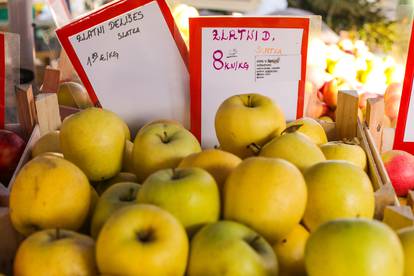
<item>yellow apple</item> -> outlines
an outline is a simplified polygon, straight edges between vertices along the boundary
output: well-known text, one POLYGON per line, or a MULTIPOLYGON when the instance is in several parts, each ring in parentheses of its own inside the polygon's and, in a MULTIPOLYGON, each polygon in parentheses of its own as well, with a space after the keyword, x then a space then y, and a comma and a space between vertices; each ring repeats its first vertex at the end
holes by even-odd
POLYGON ((325 156, 327 160, 343 160, 348 161, 361 168, 366 171, 367 167, 367 157, 365 152, 359 145, 355 144, 346 143, 333 141, 320 146, 321 149, 325 156))
POLYGON ((235 155, 221 150, 215 149, 207 149, 199 153, 195 153, 188 156, 182 160, 178 166, 178 168, 185 168, 198 167, 204 169, 212 175, 216 181, 220 192, 222 192, 225 181, 230 173, 241 163, 241 159, 235 155))
POLYGON ((149 175, 158 170, 177 167, 181 160, 190 154, 200 152, 201 148, 196 138, 187 130, 179 125, 171 123, 155 123, 145 127, 143 130, 138 133, 134 142, 133 153, 133 164, 135 169, 135 173, 139 182, 143 182, 149 175))
POLYGON ((322 126, 315 120, 311 118, 302 118, 297 120, 290 123, 288 123, 286 127, 288 128, 292 126, 297 126, 299 127, 297 131, 305 135, 309 138, 317 145, 319 145, 327 143, 328 141, 326 134, 322 126))
POLYGON ((313 165, 326 160, 324 155, 320 148, 309 138, 305 135, 297 131, 292 133, 285 133, 275 138, 265 145, 260 151, 259 155, 265 157, 279 158, 284 159, 290 162, 296 166, 303 172, 313 165))
POLYGON ((20 246, 15 257, 14 268, 14 275, 19 276, 28 276, 35 275, 50 276, 54 275, 65 276, 81 275, 86 276, 93 276, 97 274, 95 262, 95 244, 92 238, 69 230, 47 229, 35 233, 28 237, 20 246))
POLYGON ((10 213, 13 224, 16 229, 24 235, 28 235, 33 232, 41 229, 54 228, 63 228, 71 230, 78 230, 82 225, 88 213, 90 205, 90 197, 91 189, 87 178, 81 170, 70 162, 60 157, 48 156, 43 156, 37 157, 26 164, 18 174, 11 190, 10 197, 10 213))
POLYGON ((342 219, 328 222, 319 227, 316 231, 311 234, 306 245, 305 254, 305 263, 308 276, 348 276, 352 275, 365 276, 403 276, 404 261, 403 250, 400 242, 396 234, 387 226, 379 221, 364 219, 342 219))
POLYGON ((278 259, 280 269, 279 276, 302 275, 306 275, 304 259, 305 248, 309 233, 302 225, 298 224, 293 229, 293 230, 279 241, 272 246, 278 259))
POLYGON ((44 153, 49 152, 61 153, 59 137, 59 131, 52 131, 47 133, 41 137, 39 139, 33 146, 31 152, 32 153, 32 157, 35 157, 39 155, 44 153))
POLYGON ((217 185, 213 177, 205 170, 198 168, 183 168, 179 169, 167 169, 158 171, 149 176, 144 183, 137 196, 137 202, 140 203, 152 204, 160 207, 174 215, 182 224, 186 229, 189 234, 193 233, 205 224, 214 222, 218 220, 220 213, 220 198, 217 185))
POLYGON ((195 235, 191 242, 190 254, 187 274, 188 276, 211 275, 249 275, 262 276, 278 275, 278 264, 277 259, 271 247, 264 238, 249 228, 241 224, 230 221, 220 221, 204 227, 195 235))
POLYGON ((399 230, 397 233, 399 237, 403 247, 405 263, 404 270, 404 276, 413 276, 414 274, 414 268, 412 264, 412 260, 414 259, 414 227, 409 227, 399 230))
POLYGON ((373 218, 375 206, 375 201, 373 189, 371 182, 367 174, 360 168, 346 161, 331 161, 331 160, 316 164, 307 170, 304 175, 308 189, 308 201, 303 219, 304 223, 310 231, 315 231, 320 225, 331 220, 345 218, 373 218))
POLYGON ((225 183, 224 192, 224 218, 230 220, 234 220, 242 223, 252 228, 264 237, 270 242, 275 242, 281 239, 293 229, 300 221, 304 213, 307 199, 307 191, 305 181, 300 171, 292 164, 284 160, 275 158, 253 157, 245 160, 232 172, 225 183))
POLYGON ((136 196, 140 186, 139 184, 130 182, 121 182, 114 185, 110 187, 102 194, 97 203, 94 213, 92 217, 91 228, 91 233, 92 237, 97 238, 100 231, 104 224, 113 213, 118 210, 124 207, 136 204, 136 196))
POLYGON ((97 263, 99 270, 102 274, 119 275, 144 275, 148 276, 173 275, 184 275, 186 269, 189 247, 188 239, 184 228, 173 215, 156 206, 142 204, 122 208, 114 213, 105 224, 100 233, 97 241, 96 250, 97 263))
POLYGON ((138 133, 144 131, 146 127, 152 125, 162 123, 162 124, 166 124, 170 125, 171 124, 181 127, 183 127, 181 123, 177 121, 168 119, 161 119, 157 120, 154 120, 147 123, 141 127, 138 133))
POLYGON ((286 126, 284 114, 278 106, 269 98, 265 96, 257 94, 244 94, 233 96, 225 100, 220 106, 216 114, 215 121, 215 127, 216 133, 221 149, 233 153, 241 158, 245 158, 253 155, 253 152, 247 147, 253 143, 262 146, 273 138, 281 133, 286 126))
POLYGON ((101 181, 112 177, 119 173, 121 169, 126 136, 125 138, 124 122, 115 114, 107 110, 96 108, 88 108, 65 119, 61 125, 60 142, 61 148, 65 158, 73 163, 83 170, 91 181, 101 181))

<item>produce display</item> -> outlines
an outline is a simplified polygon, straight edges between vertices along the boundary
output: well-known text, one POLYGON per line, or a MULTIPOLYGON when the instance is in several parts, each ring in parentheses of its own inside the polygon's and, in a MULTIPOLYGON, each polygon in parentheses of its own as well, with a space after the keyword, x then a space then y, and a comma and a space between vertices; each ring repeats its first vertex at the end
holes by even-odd
MULTIPOLYGON (((143 126, 132 141, 130 132, 123 120, 109 110, 89 107, 64 119, 60 130, 45 134, 32 146, 32 158, 19 171, 10 192, 10 216, 14 228, 25 237, 18 249, 14 261, 14 275, 195 275, 227 275, 392 276, 412 275, 411 259, 414 253, 414 228, 399 229, 397 233, 386 223, 373 219, 376 203, 372 181, 368 175, 367 154, 356 141, 328 141, 326 132, 319 122, 309 117, 288 123, 278 104, 261 94, 242 94, 225 99, 216 113, 215 127, 219 145, 216 149, 202 149, 197 139, 179 123, 168 120, 156 120, 143 126)), ((405 195, 413 186, 412 156, 396 152, 382 156, 398 195, 405 195)))
POLYGON ((307 111, 306 109, 307 116, 329 120, 328 117, 335 121, 335 111, 337 104, 337 96, 339 90, 356 90, 360 95, 360 100, 359 105, 361 118, 365 115, 366 109, 366 100, 369 98, 383 97, 385 104, 385 116, 384 121, 386 126, 391 127, 395 127, 398 114, 402 91, 402 83, 404 75, 404 66, 398 63, 390 56, 380 56, 371 52, 366 44, 360 40, 354 41, 346 38, 342 39, 336 44, 327 44, 318 38, 314 38, 309 41, 308 56, 307 82, 305 90, 308 100, 307 111))

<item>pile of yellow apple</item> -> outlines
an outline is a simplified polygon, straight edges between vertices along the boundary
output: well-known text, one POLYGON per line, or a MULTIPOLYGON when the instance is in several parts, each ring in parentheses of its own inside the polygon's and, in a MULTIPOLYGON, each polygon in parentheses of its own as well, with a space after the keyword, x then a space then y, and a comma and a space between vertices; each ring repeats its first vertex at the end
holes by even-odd
POLYGON ((165 120, 151 122, 141 128, 132 143, 128 127, 117 115, 104 109, 88 108, 65 119, 59 131, 51 132, 41 137, 32 149, 33 159, 22 168, 13 184, 10 196, 10 216, 15 229, 26 237, 18 249, 14 263, 14 276, 35 275, 157 275, 229 275, 392 276, 413 275, 414 266, 404 260, 414 259, 414 229, 406 229, 397 234, 386 225, 373 219, 375 205, 373 188, 366 172, 367 162, 365 152, 354 142, 328 142, 323 128, 316 120, 305 118, 286 124, 284 116, 277 104, 267 97, 257 94, 245 94, 231 97, 224 101, 216 113, 215 127, 220 148, 203 150, 195 137, 177 122, 165 120))

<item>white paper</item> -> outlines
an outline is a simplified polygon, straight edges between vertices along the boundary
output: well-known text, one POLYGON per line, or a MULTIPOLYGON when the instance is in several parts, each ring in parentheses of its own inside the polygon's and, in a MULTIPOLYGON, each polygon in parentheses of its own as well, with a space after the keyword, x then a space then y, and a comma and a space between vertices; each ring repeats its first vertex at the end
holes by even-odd
POLYGON ((404 138, 404 142, 414 142, 414 86, 413 84, 412 88, 410 100, 409 109, 407 115, 406 125, 405 130, 404 138))
POLYGON ((175 42, 159 7, 155 1, 143 6, 70 37, 69 39, 75 50, 102 106, 115 112, 125 119, 129 126, 134 131, 150 120, 164 118, 176 120, 188 127, 189 123, 189 74, 175 42))
POLYGON ((214 121, 216 112, 220 104, 227 98, 236 94, 257 93, 268 96, 274 100, 283 110, 287 120, 296 120, 299 82, 301 78, 301 53, 303 29, 263 28, 202 28, 202 126, 201 130, 203 147, 211 147, 218 144, 215 134, 214 121))

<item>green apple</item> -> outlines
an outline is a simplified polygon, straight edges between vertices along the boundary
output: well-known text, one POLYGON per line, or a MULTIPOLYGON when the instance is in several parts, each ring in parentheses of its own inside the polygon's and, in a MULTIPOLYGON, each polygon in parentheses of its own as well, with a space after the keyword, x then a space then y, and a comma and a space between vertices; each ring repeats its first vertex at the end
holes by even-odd
POLYGON ((156 172, 148 177, 137 196, 137 202, 156 205, 168 211, 176 217, 183 225, 189 233, 193 233, 203 225, 209 223, 217 221, 220 214, 220 197, 217 184, 212 176, 206 170, 199 168, 184 168, 182 169, 167 169, 156 172))
POLYGON ((17 252, 14 263, 14 275, 51 275, 68 276, 79 275, 92 276, 97 274, 95 262, 95 244, 92 238, 69 230, 47 229, 35 233, 28 237, 20 246, 17 252))
POLYGON ((311 234, 306 245, 305 254, 305 263, 307 272, 309 276, 348 276, 352 275, 365 276, 402 276, 404 267, 404 258, 402 246, 396 234, 393 230, 383 223, 374 220, 362 219, 342 219, 328 222, 319 227, 316 231, 311 234))
POLYGON ((114 177, 104 181, 94 183, 96 190, 98 193, 100 195, 105 192, 106 189, 117 183, 124 182, 131 182, 138 183, 137 178, 133 173, 124 172, 120 172, 119 174, 114 177))
POLYGON ((249 228, 241 224, 230 221, 219 221, 219 222, 205 226, 195 235, 191 242, 189 263, 187 273, 188 276, 210 275, 226 275, 230 276, 243 275, 253 275, 257 276, 264 275, 278 275, 278 265, 276 256, 271 247, 265 239, 249 228))
POLYGON ((115 114, 107 110, 96 108, 88 108, 65 119, 62 124, 60 134, 60 146, 65 158, 79 167, 88 177, 92 181, 100 181, 108 179, 119 173, 121 169, 125 143, 125 132, 124 127, 125 123, 115 114))
POLYGON ((414 268, 412 262, 413 259, 414 261, 414 227, 408 227, 402 229, 397 232, 403 247, 404 252, 405 262, 404 276, 410 276, 414 275, 414 268))
POLYGON ((171 123, 154 123, 147 126, 138 133, 135 139, 132 155, 134 169, 139 182, 143 182, 149 175, 158 170, 177 167, 181 160, 192 153, 200 152, 201 148, 199 143, 195 137, 187 130, 179 125, 171 123))
POLYGON ((156 206, 143 204, 139 204, 123 208, 114 213, 105 224, 100 233, 97 241, 96 250, 96 257, 99 270, 102 274, 113 275, 143 275, 147 276, 174 275, 184 275, 186 268, 189 246, 188 239, 184 228, 175 217, 166 211, 156 206))
POLYGON ((216 114, 215 121, 215 127, 216 133, 221 149, 232 153, 242 158, 252 156, 253 152, 247 147, 253 143, 262 146, 276 136, 278 136, 285 128, 286 124, 284 115, 278 105, 269 98, 265 96, 257 94, 244 94, 233 96, 225 100, 220 106, 216 114))
POLYGON ((96 238, 104 224, 113 213, 119 209, 124 207, 136 204, 136 197, 137 193, 140 188, 140 184, 129 182, 121 182, 114 185, 110 187, 103 193, 99 199, 92 217, 91 228, 91 233, 92 237, 96 238))

